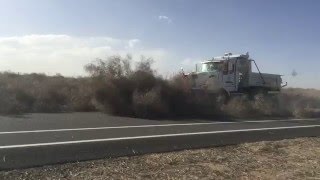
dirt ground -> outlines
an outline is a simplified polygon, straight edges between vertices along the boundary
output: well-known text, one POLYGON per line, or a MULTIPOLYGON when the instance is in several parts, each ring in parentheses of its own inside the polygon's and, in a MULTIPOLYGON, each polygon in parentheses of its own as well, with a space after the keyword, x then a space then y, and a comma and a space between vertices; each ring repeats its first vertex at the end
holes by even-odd
POLYGON ((314 138, 300 138, 296 139, 271 142, 265 142, 249 143, 231 146, 194 150, 189 150, 174 152, 153 154, 131 157, 125 157, 83 162, 49 166, 21 170, 5 171, 0 171, 0 179, 84 179, 320 179, 320 138, 312 137, 314 138))

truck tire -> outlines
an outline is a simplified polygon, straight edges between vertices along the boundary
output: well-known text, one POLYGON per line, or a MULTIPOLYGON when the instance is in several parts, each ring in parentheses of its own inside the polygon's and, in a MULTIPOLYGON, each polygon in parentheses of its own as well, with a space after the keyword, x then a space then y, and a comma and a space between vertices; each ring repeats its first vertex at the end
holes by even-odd
POLYGON ((255 89, 251 89, 249 92, 249 98, 250 100, 254 100, 256 96, 262 96, 266 97, 268 94, 268 90, 264 88, 253 88, 255 89))
POLYGON ((227 102, 228 102, 230 98, 228 93, 226 91, 222 90, 220 91, 216 94, 215 102, 217 106, 221 106, 227 104, 227 102))

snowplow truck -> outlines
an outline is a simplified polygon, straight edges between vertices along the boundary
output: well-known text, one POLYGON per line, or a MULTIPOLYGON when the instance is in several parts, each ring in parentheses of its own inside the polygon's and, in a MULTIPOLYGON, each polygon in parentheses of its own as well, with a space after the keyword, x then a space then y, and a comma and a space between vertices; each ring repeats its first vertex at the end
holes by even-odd
POLYGON ((195 71, 185 76, 189 78, 188 79, 194 92, 213 94, 217 97, 217 101, 222 102, 226 102, 231 96, 236 95, 242 95, 247 94, 253 96, 259 93, 268 94, 280 92, 282 87, 286 86, 286 84, 282 84, 282 80, 281 75, 277 74, 271 74, 261 73, 255 61, 249 57, 249 53, 243 54, 234 55, 231 53, 225 53, 224 56, 215 57, 209 60, 200 63, 196 65, 195 71), (257 69, 257 72, 252 72, 252 65, 257 69))

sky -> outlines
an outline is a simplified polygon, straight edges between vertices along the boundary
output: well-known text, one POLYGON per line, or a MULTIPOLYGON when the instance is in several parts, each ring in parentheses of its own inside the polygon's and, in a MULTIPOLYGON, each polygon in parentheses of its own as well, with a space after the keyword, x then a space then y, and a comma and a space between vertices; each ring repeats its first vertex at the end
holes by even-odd
POLYGON ((195 63, 204 60, 230 52, 236 54, 249 52, 251 57, 256 60, 262 72, 281 74, 290 87, 315 88, 320 89, 320 59, 318 53, 320 49, 320 25, 319 21, 320 13, 320 1, 314 0, 271 0, 267 1, 257 0, 203 0, 199 1, 187 0, 86 0, 0 0, 0 71, 8 71, 25 73, 36 72, 42 72, 51 75, 58 73, 68 76, 81 76, 86 75, 83 69, 84 65, 93 61, 97 58, 105 58, 112 55, 124 55, 129 53, 133 56, 135 61, 142 55, 155 58, 154 68, 161 74, 167 76, 177 72, 182 67, 187 71, 191 71, 195 63), (297 76, 292 76, 293 69, 297 72, 297 76))

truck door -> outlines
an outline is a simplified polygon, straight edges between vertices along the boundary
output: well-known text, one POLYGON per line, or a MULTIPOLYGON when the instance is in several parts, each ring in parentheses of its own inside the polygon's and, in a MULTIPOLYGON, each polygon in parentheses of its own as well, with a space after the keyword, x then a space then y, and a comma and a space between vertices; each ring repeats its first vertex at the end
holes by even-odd
POLYGON ((236 78, 235 74, 236 74, 235 64, 234 61, 228 60, 224 62, 223 77, 223 84, 225 89, 230 92, 235 91, 237 91, 236 78))

